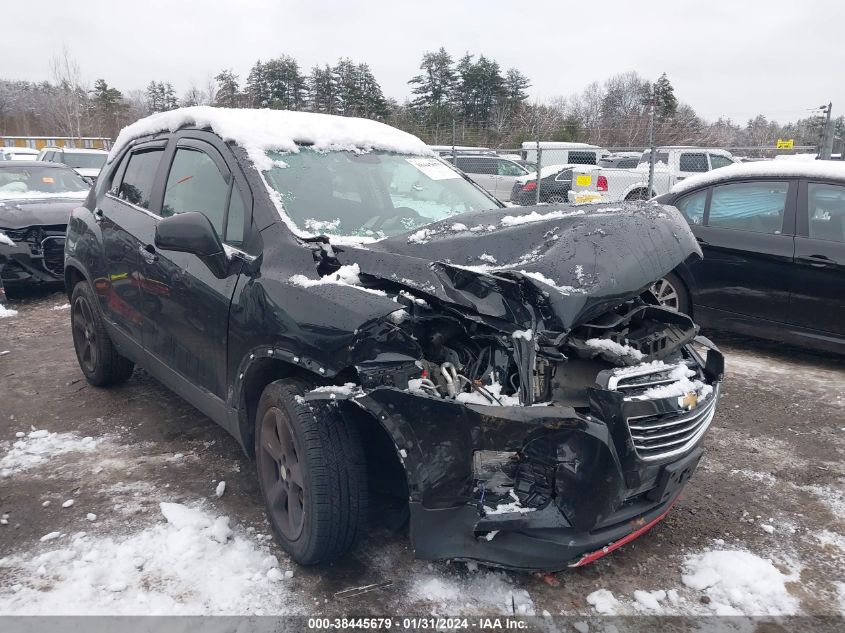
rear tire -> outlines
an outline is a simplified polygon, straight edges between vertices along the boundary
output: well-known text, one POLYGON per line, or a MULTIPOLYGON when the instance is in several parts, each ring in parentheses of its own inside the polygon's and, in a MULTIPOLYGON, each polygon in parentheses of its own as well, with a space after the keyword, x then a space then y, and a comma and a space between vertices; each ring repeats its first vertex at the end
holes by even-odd
POLYGON ((626 196, 625 201, 637 201, 648 200, 650 197, 646 189, 638 189, 631 192, 626 196))
POLYGON ((365 531, 367 523, 367 478, 364 452, 356 427, 342 418, 336 406, 320 401, 306 403, 300 397, 309 389, 304 381, 296 379, 284 379, 269 384, 263 391, 257 408, 255 424, 255 450, 259 484, 273 532, 280 545, 301 565, 312 565, 335 560, 352 548, 365 531))
POLYGON ((661 306, 669 308, 685 314, 689 314, 691 305, 689 295, 683 282, 675 273, 669 273, 656 282, 651 286, 651 290, 657 299, 661 306))
POLYGON ((134 363, 118 353, 106 330, 98 309, 96 298, 87 281, 77 282, 71 296, 71 321, 73 342, 80 367, 87 381, 93 386, 106 387, 122 383, 129 379, 134 369, 134 363))

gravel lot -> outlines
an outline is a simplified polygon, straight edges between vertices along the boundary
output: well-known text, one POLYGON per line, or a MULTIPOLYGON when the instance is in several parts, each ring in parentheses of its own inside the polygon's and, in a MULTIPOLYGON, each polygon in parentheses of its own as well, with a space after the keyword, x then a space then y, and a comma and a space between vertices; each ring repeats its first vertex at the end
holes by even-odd
POLYGON ((680 502, 662 524, 630 545, 581 570, 544 577, 415 560, 406 535, 375 526, 368 541, 340 563, 322 568, 299 568, 269 539, 253 467, 228 434, 138 369, 128 384, 106 392, 86 385, 72 348, 66 296, 50 291, 10 302, 18 315, 0 320, 0 375, 0 613, 143 613, 388 614, 580 614, 588 621, 600 611, 622 614, 774 613, 845 614, 845 359, 711 332, 726 354, 728 371, 720 409, 706 440, 706 455, 680 502), (721 581, 700 582, 705 552, 725 552, 726 568, 711 570, 721 581), (727 576, 741 580, 750 568, 757 579, 731 592, 727 576), (220 481, 226 481, 222 497, 215 494, 220 481))

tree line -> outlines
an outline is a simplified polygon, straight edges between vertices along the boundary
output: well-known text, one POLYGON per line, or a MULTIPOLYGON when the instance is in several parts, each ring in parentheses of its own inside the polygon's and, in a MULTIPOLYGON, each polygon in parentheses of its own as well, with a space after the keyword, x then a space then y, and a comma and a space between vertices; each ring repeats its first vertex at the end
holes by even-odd
MULTIPOLYGON (((53 136, 102 136, 114 138, 122 127, 145 115, 191 105, 298 110, 381 120, 412 133, 429 143, 515 147, 524 141, 541 140, 586 142, 607 147, 641 147, 647 144, 653 109, 657 144, 772 147, 778 138, 793 138, 798 145, 817 145, 821 136, 822 118, 813 115, 783 125, 760 114, 741 123, 725 118, 706 122, 690 105, 678 99, 666 73, 652 81, 632 71, 615 75, 602 82, 593 82, 581 92, 542 103, 529 101, 530 78, 517 68, 503 69, 493 57, 467 53, 456 59, 444 47, 423 54, 417 72, 408 78, 410 97, 401 102, 386 96, 368 64, 344 58, 306 70, 290 55, 256 61, 244 78, 230 69, 221 70, 202 85, 193 84, 180 96, 168 80, 154 79, 144 88, 122 92, 102 78, 87 86, 77 63, 66 49, 50 61, 50 79, 39 82, 0 80, 0 135, 53 136)), ((845 118, 836 119, 836 136, 845 136, 845 118)))

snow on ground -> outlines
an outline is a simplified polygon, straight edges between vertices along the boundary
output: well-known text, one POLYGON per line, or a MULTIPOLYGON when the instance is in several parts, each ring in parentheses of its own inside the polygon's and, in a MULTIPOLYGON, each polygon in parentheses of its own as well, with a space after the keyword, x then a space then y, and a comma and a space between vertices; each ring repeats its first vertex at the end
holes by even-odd
POLYGON ((637 589, 627 596, 615 594, 603 587, 587 595, 585 601, 598 613, 604 615, 634 615, 638 614, 661 615, 792 615, 800 612, 798 599, 789 593, 786 584, 798 580, 798 569, 791 569, 789 573, 783 573, 769 560, 745 550, 714 549, 685 556, 679 571, 679 583, 675 588, 637 589))
POLYGON ((509 576, 501 572, 485 571, 469 572, 465 577, 428 574, 420 574, 410 581, 407 594, 408 598, 430 605, 430 613, 443 616, 480 613, 492 613, 504 615, 535 615, 535 607, 531 597, 527 591, 515 585, 509 576))
POLYGON ((269 607, 275 613, 285 613, 285 575, 278 570, 279 561, 264 548, 232 530, 227 517, 217 516, 200 506, 191 507, 174 503, 160 503, 161 519, 142 530, 125 535, 105 535, 81 531, 51 538, 35 551, 19 553, 0 559, 0 568, 10 580, 0 590, 0 612, 7 614, 81 615, 112 614, 154 615, 160 614, 259 614, 269 607))
POLYGON ((787 592, 786 583, 799 580, 797 570, 785 575, 768 560, 749 552, 740 550, 714 550, 689 556, 685 558, 682 582, 689 588, 703 592, 710 598, 709 607, 718 615, 790 615, 798 613, 798 600, 787 592))
POLYGON ((102 440, 89 437, 81 438, 74 433, 52 433, 44 429, 34 430, 10 444, 9 442, 0 443, 0 449, 7 449, 0 461, 0 477, 5 478, 38 466, 59 455, 71 452, 88 452, 95 451, 102 440))
POLYGON ((0 318, 15 317, 18 313, 17 311, 6 307, 0 304, 0 318))

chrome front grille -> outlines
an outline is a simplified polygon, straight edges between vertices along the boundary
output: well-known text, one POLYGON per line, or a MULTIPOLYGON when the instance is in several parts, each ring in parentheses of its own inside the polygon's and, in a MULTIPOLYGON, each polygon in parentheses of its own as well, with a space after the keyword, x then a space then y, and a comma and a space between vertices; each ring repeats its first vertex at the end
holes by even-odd
POLYGON ((683 411, 675 413, 628 417, 627 424, 634 447, 638 456, 645 461, 664 459, 685 453, 697 443, 706 431, 715 416, 715 405, 718 398, 718 384, 713 391, 700 404, 690 411, 683 411))

